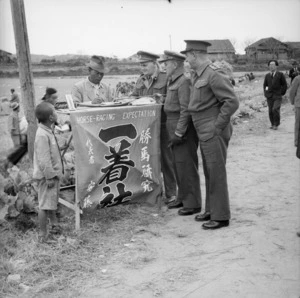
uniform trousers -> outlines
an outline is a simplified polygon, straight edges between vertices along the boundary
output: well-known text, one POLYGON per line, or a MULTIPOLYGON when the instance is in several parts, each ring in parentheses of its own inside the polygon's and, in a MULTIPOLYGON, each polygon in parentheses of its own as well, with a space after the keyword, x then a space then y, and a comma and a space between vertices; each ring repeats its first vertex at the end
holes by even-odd
MULTIPOLYGON (((175 171, 178 188, 178 196, 177 200, 182 202, 185 208, 201 208, 201 196, 199 175, 198 168, 198 155, 197 157, 198 142, 197 133, 191 120, 191 122, 184 137, 185 140, 184 143, 172 147, 172 151, 174 163, 174 167, 175 171)), ((167 117, 167 128, 170 136, 174 135, 177 126, 179 116, 171 119, 167 117)))
POLYGON ((269 115, 269 118, 272 126, 279 126, 280 124, 280 109, 282 101, 282 99, 275 99, 269 98, 271 99, 267 99, 269 115))
POLYGON ((300 128, 300 107, 295 107, 295 146, 298 146, 299 145, 298 140, 298 136, 300 128))
POLYGON ((160 141, 161 145, 161 168, 163 176, 164 185, 165 191, 165 195, 168 199, 172 196, 176 196, 177 192, 177 185, 175 173, 174 168, 172 150, 171 152, 171 148, 167 147, 169 146, 169 136, 166 125, 166 122, 162 122, 164 123, 161 123, 160 141))
POLYGON ((214 124, 217 118, 217 115, 203 119, 203 115, 196 113, 192 115, 193 122, 200 142, 200 149, 203 161, 203 168, 206 181, 205 180, 206 188, 206 206, 205 210, 210 213, 211 220, 217 220, 221 221, 230 219, 230 213, 229 198, 227 180, 226 166, 227 150, 230 138, 232 134, 232 128, 231 124, 227 125, 220 135, 214 135, 213 133, 215 129, 214 124), (209 134, 212 136, 208 138, 209 134))

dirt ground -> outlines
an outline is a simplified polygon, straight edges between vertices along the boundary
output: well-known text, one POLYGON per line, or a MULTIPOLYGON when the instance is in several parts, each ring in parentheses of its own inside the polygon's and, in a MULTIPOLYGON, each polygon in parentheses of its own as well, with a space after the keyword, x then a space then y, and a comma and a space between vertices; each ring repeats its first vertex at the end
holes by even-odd
MULTIPOLYGON (((120 243, 117 253, 115 250, 106 256, 106 252, 99 251, 99 258, 106 259, 97 270, 84 276, 84 285, 75 295, 63 290, 59 297, 113 297, 168 297, 172 298, 225 297, 300 297, 300 238, 295 235, 300 229, 299 223, 300 207, 300 160, 295 157, 295 150, 293 139, 294 117, 291 105, 285 104, 282 108, 282 123, 277 131, 270 130, 266 108, 256 114, 254 119, 245 119, 239 124, 234 126, 234 134, 231 141, 228 154, 228 177, 232 217, 229 227, 214 231, 203 230, 200 223, 194 222, 194 216, 183 217, 177 216, 177 210, 168 210, 164 207, 162 211, 152 210, 153 223, 145 227, 138 227, 126 237, 128 241, 120 243)), ((35 295, 27 294, 18 297, 58 297, 57 293, 44 293, 35 295)), ((202 192, 204 197, 204 181, 202 169, 200 165, 202 192)), ((111 237, 122 237, 112 229, 111 237)), ((102 236, 99 235, 99 248, 102 236)))
MULTIPOLYGON (((88 282, 80 297, 178 297, 182 298, 203 297, 300 297, 300 268, 299 247, 300 239, 295 235, 299 229, 300 179, 300 162, 295 156, 295 148, 293 144, 293 130, 294 118, 290 105, 285 105, 282 109, 283 120, 278 131, 269 130, 266 108, 253 119, 235 127, 235 131, 230 146, 228 158, 228 176, 232 216, 230 227, 212 231, 203 230, 200 223, 195 222, 193 216, 183 217, 177 216, 177 211, 164 211, 165 220, 164 225, 154 225, 142 232, 132 236, 131 242, 127 245, 123 260, 108 262, 106 267, 102 269, 88 282), (132 259, 144 258, 142 263, 132 264, 132 259)), ((202 193, 204 192, 203 173, 202 174, 202 193)))

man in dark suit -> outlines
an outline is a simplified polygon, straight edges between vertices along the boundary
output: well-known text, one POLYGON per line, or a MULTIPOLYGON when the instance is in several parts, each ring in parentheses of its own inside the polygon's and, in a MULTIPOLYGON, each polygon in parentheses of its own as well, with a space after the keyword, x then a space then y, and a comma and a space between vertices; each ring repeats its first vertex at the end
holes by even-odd
POLYGON ((293 80, 293 79, 300 74, 300 70, 298 66, 297 65, 297 61, 294 61, 292 64, 293 67, 289 70, 289 76, 291 79, 291 85, 293 80))
POLYGON ((270 72, 266 74, 263 85, 264 94, 267 99, 268 106, 269 112, 269 117, 271 124, 270 129, 277 130, 280 123, 280 109, 282 101, 282 96, 286 93, 287 87, 287 83, 284 74, 281 72, 277 71, 278 64, 278 60, 269 60, 268 64, 270 72))

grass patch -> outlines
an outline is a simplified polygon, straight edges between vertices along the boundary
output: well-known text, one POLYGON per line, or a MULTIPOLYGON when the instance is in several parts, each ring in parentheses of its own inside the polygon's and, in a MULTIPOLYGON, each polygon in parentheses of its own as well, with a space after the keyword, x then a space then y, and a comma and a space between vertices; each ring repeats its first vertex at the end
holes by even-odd
POLYGON ((101 268, 108 268, 113 264, 123 264, 127 267, 138 268, 150 262, 155 258, 153 252, 145 243, 131 242, 135 235, 140 235, 142 231, 147 232, 163 224, 165 219, 162 213, 158 216, 154 216, 150 213, 141 212, 141 206, 137 204, 129 204, 127 205, 87 212, 82 216, 81 225, 81 231, 74 232, 74 217, 62 218, 63 235, 57 237, 57 244, 40 244, 37 239, 38 231, 34 229, 29 230, 25 233, 20 232, 14 227, 13 222, 4 222, 0 227, 1 238, 0 243, 0 297, 19 295, 23 292, 22 284, 30 287, 27 293, 23 293, 21 297, 74 297, 82 293, 87 281, 91 284, 99 284, 101 279, 101 268), (21 274, 21 284, 7 283, 8 274, 21 274), (129 242, 134 247, 127 247, 129 242))

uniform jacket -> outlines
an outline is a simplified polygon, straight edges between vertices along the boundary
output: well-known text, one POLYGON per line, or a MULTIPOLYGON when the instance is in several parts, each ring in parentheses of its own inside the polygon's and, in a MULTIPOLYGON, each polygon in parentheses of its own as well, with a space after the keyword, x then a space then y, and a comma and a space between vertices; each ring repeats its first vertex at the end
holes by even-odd
POLYGON ((71 92, 73 100, 76 103, 88 102, 90 101, 93 103, 100 103, 104 101, 105 102, 114 100, 113 99, 112 92, 108 86, 102 83, 101 82, 99 86, 90 82, 88 78, 85 79, 76 83, 73 87, 71 92))
POLYGON ((34 179, 51 179, 57 176, 57 177, 61 178, 63 173, 63 166, 60 151, 55 137, 52 130, 46 126, 40 123, 36 133, 35 141, 34 145, 33 176, 34 179))
POLYGON ((263 85, 264 93, 265 97, 268 99, 281 99, 284 94, 286 93, 287 87, 287 83, 283 73, 278 71, 276 71, 274 76, 273 79, 270 72, 266 74, 263 85))
POLYGON ((177 135, 182 136, 185 134, 188 126, 188 124, 191 118, 188 109, 189 100, 191 83, 189 79, 185 77, 185 76, 182 70, 181 70, 174 74, 168 83, 167 90, 167 94, 164 105, 164 110, 168 118, 173 118, 178 119, 177 126, 175 132, 177 135))
POLYGON ((300 76, 297 76, 293 81, 290 90, 290 101, 295 107, 300 108, 300 76))
POLYGON ((202 129, 203 133, 202 140, 205 141, 212 137, 216 128, 223 131, 230 123, 230 118, 238 108, 239 104, 238 100, 228 76, 219 68, 209 61, 207 61, 200 69, 193 73, 191 78, 192 84, 192 88, 188 110, 192 115, 201 116, 203 123, 202 129))
POLYGON ((131 96, 140 97, 146 96, 148 95, 152 95, 156 93, 159 93, 165 96, 166 92, 167 80, 166 74, 161 72, 157 71, 150 79, 143 75, 140 76, 137 81, 134 89, 131 95, 131 96))

